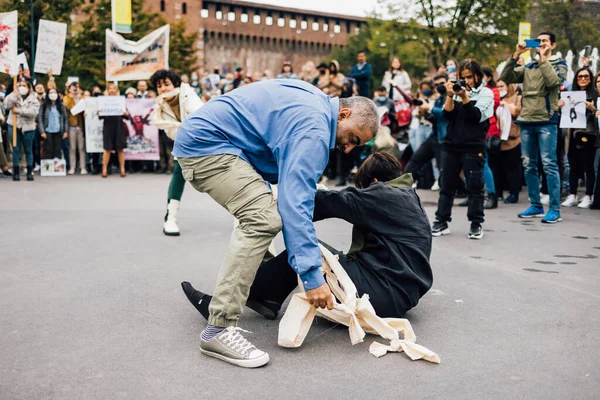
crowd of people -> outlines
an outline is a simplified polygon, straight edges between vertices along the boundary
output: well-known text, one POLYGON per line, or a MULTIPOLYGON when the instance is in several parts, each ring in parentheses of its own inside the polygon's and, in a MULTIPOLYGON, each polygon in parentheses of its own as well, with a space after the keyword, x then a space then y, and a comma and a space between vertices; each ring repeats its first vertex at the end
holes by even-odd
MULTIPOLYGON (((254 82, 272 79, 296 79, 308 82, 332 97, 364 96, 374 99, 382 114, 382 128, 376 139, 348 154, 334 150, 322 179, 323 184, 335 180, 337 186, 346 186, 370 152, 384 150, 392 153, 415 178, 420 189, 440 190, 440 204, 433 234, 448 234, 449 209, 455 197, 464 199, 458 205, 469 207, 469 217, 475 228, 483 222, 483 210, 497 208, 499 203, 519 203, 522 186, 526 185, 532 208, 521 217, 541 216, 544 205, 549 205, 550 215, 545 214, 544 222, 560 221, 560 207, 599 208, 600 197, 595 196, 599 148, 597 99, 600 88, 600 75, 595 75, 588 65, 577 70, 573 82, 566 82, 566 63, 551 52, 556 46, 556 37, 548 32, 540 36, 539 59, 525 65, 521 54, 528 49, 519 46, 500 74, 471 60, 460 62, 450 59, 435 72, 418 81, 409 76, 399 57, 394 57, 382 77, 374 77, 365 52, 357 53, 357 62, 345 76, 336 60, 317 64, 309 60, 296 75, 290 62, 284 62, 279 75, 269 71, 249 73, 239 67, 232 73, 222 74, 219 67, 202 74, 183 75, 177 79, 197 95, 202 104, 216 97, 254 82), (559 129, 558 124, 560 109, 564 103, 558 96, 566 88, 586 92, 587 125, 585 129, 559 129), (460 104, 464 94, 475 111, 460 104), (475 127, 469 125, 478 114, 481 119, 475 127), (579 186, 586 188, 583 197, 578 197, 579 186), (486 132, 482 141, 480 132, 483 128, 486 132), (371 82, 381 83, 372 89, 371 82)), ((120 87, 110 83, 105 90, 97 85, 85 91, 77 82, 71 82, 61 92, 50 73, 47 85, 31 81, 28 70, 20 70, 17 87, 0 85, 0 97, 3 101, 0 118, 3 124, 0 166, 3 175, 19 181, 22 174, 32 181, 42 158, 65 158, 68 174, 100 174, 104 177, 117 170, 123 177, 132 172, 180 173, 172 154, 173 142, 164 130, 160 129, 160 161, 125 161, 126 132, 121 121, 129 117, 104 117, 103 143, 105 152, 101 155, 86 153, 84 114, 73 115, 70 111, 81 99, 90 96, 122 94, 120 87), (12 138, 16 131, 17 145, 12 147, 12 138), (13 128, 13 115, 17 115, 17 125, 13 128)), ((141 81, 123 91, 127 98, 157 98, 156 83, 141 81)))

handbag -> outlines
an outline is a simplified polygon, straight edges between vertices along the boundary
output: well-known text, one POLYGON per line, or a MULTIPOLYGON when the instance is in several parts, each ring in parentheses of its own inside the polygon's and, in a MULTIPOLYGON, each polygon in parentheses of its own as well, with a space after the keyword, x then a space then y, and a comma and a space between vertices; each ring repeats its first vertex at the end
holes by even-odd
POLYGON ((394 103, 395 107, 396 114, 396 118, 399 128, 403 128, 408 126, 411 122, 412 118, 412 108, 413 110, 412 101, 412 97, 407 94, 399 87, 395 85, 395 89, 401 94, 402 98, 394 103))
POLYGON ((502 141, 500 137, 494 136, 491 136, 487 137, 485 142, 486 150, 490 153, 496 153, 500 152, 501 148, 501 143, 502 141))
POLYGON ((576 146, 582 148, 590 148, 596 146, 597 138, 596 134, 591 132, 577 131, 573 135, 576 146))

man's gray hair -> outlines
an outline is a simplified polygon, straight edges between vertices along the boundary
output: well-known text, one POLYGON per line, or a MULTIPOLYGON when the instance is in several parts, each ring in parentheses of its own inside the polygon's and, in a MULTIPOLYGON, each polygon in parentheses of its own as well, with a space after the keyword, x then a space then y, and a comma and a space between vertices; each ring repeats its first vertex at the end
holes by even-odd
POLYGON ((380 127, 380 116, 376 104, 368 98, 359 96, 352 96, 354 97, 340 98, 340 108, 349 108, 351 111, 350 119, 362 129, 367 128, 373 135, 375 137, 380 127))

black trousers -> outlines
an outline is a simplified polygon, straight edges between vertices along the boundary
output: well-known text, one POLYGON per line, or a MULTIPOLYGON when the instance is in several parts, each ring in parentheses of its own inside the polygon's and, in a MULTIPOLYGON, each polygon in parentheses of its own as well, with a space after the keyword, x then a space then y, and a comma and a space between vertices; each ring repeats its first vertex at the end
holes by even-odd
POLYGON ((570 194, 576 195, 577 193, 579 177, 585 176, 585 195, 593 196, 594 186, 596 179, 594 165, 596 151, 596 147, 579 148, 572 142, 569 147, 568 157, 570 168, 569 178, 570 194))
MULTIPOLYGON (((400 318, 413 306, 409 304, 398 304, 398 296, 391 296, 390 287, 383 285, 379 279, 368 279, 371 277, 358 262, 350 259, 344 254, 324 243, 319 242, 334 254, 339 255, 339 262, 356 286, 359 296, 369 293, 370 301, 378 316, 383 317, 393 317, 400 318)), ((298 285, 298 276, 288 262, 288 252, 284 251, 273 259, 263 262, 258 270, 253 284, 250 290, 249 298, 256 300, 268 300, 282 304, 298 285)))
POLYGON ((441 165, 441 145, 438 141, 436 135, 431 135, 413 154, 406 166, 404 172, 412 174, 415 181, 418 181, 420 177, 420 172, 424 166, 426 166, 432 159, 436 159, 438 166, 441 165))
POLYGON ((484 223, 484 190, 483 171, 485 162, 483 153, 469 153, 450 151, 443 149, 441 155, 440 182, 440 195, 436 215, 437 219, 441 221, 450 222, 455 190, 457 189, 457 184, 460 180, 460 171, 464 171, 468 196, 468 220, 472 222, 484 223))
POLYGON ((494 176, 494 182, 497 196, 503 197, 503 193, 506 189, 511 194, 519 195, 522 187, 522 163, 521 144, 510 150, 489 154, 489 164, 494 176))
POLYGON ((43 158, 48 159, 61 158, 62 133, 46 133, 46 138, 43 143, 44 143, 43 148, 43 158))

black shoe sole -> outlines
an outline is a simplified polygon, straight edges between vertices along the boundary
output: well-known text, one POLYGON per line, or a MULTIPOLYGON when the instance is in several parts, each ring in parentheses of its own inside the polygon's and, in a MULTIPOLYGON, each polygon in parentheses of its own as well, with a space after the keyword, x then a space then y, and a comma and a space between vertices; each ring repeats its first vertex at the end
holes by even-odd
POLYGON ((181 286, 184 293, 189 301, 200 314, 202 314, 202 310, 199 308, 199 304, 194 300, 193 294, 198 293, 200 293, 199 297, 202 298, 205 294, 195 289, 189 282, 185 281, 181 282, 181 286))
POLYGON ((175 237, 180 236, 180 232, 172 232, 174 233, 166 232, 165 228, 164 230, 163 228, 163 232, 166 236, 170 236, 175 237))
POLYGON ((262 316, 266 319, 271 320, 275 320, 279 314, 279 310, 275 311, 259 302, 254 300, 248 299, 246 303, 246 306, 256 312, 262 316))

